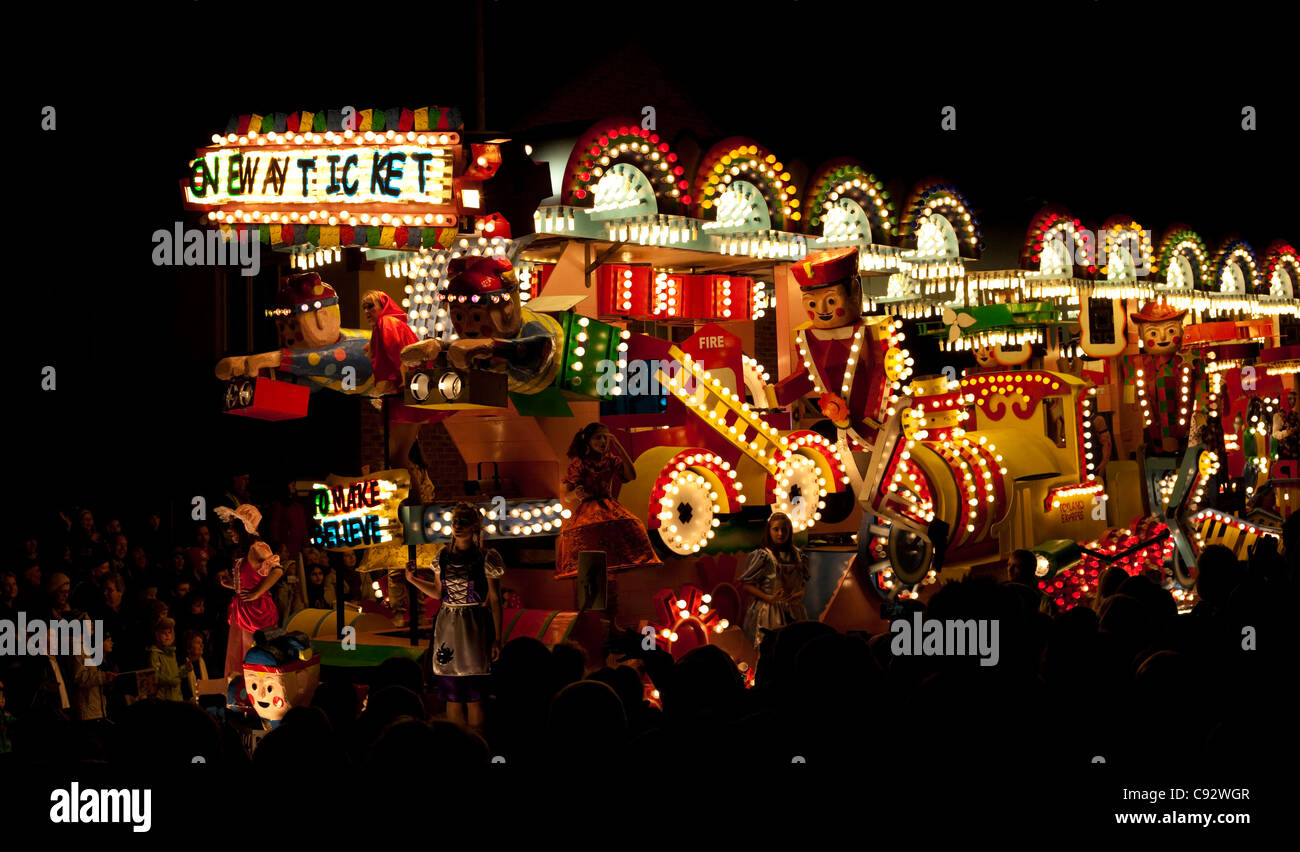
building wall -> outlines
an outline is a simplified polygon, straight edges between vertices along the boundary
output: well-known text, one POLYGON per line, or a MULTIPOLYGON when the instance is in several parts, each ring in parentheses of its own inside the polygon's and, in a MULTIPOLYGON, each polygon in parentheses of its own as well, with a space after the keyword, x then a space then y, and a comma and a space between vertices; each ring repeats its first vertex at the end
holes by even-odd
MULTIPOLYGON (((468 474, 465 461, 448 434, 444 424, 426 424, 420 432, 420 448, 428 468, 429 475, 434 484, 438 501, 464 496, 464 482, 468 474)), ((385 469, 383 414, 367 404, 361 408, 361 463, 373 471, 385 469)))

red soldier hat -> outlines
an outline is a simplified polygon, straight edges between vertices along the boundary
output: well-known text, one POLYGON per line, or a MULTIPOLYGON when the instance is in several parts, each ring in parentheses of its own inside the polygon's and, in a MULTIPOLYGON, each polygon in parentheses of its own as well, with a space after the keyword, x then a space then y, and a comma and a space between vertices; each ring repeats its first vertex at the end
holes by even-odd
POLYGON ((1178 320, 1181 321, 1187 315, 1187 310, 1176 310, 1169 304, 1162 302, 1146 302, 1138 313, 1130 314, 1131 320, 1136 323, 1154 323, 1178 320))
POLYGON ((267 311, 268 315, 281 316, 307 313, 338 304, 337 293, 331 286, 323 282, 316 272, 307 272, 290 276, 281 283, 277 295, 276 308, 267 311))
POLYGON ((842 283, 856 275, 858 271, 858 249, 853 247, 822 251, 809 255, 804 259, 791 265, 791 271, 802 290, 811 290, 842 283))
POLYGON ((511 260, 500 256, 463 256, 451 260, 447 269, 447 293, 451 295, 470 296, 489 296, 494 294, 509 293, 514 291, 518 283, 511 260))

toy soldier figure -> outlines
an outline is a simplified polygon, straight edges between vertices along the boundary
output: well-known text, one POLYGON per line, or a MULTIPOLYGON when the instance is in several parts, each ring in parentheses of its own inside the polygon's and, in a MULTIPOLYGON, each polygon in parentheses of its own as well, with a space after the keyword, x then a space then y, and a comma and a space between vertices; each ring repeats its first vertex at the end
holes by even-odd
POLYGON ((882 349, 871 328, 875 324, 862 316, 862 298, 856 247, 818 252, 792 265, 790 269, 801 289, 800 309, 807 313, 808 321, 796 330, 797 357, 801 360, 794 371, 773 387, 775 405, 784 405, 815 392, 822 412, 841 429, 847 429, 857 442, 870 446, 887 407, 889 382, 880 362, 882 349))

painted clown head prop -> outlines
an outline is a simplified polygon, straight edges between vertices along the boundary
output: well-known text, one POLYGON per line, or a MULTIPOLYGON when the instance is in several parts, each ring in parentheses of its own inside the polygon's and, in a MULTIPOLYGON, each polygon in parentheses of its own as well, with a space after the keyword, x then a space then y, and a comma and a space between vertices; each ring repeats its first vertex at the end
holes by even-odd
POLYGON ((1178 352, 1181 347, 1183 338, 1183 320, 1186 315, 1186 310, 1179 311, 1164 303, 1148 302, 1142 308, 1140 312, 1130 315, 1133 322, 1137 324, 1139 339, 1144 352, 1155 357, 1170 357, 1178 352))
POLYGON ((861 283, 858 274, 858 250, 854 248, 841 248, 814 253, 791 265, 790 269, 801 290, 801 308, 807 315, 813 328, 832 329, 855 324, 860 320, 862 307, 861 283))
POLYGON ((278 291, 275 308, 270 312, 275 316, 282 346, 291 349, 316 349, 335 343, 340 337, 341 319, 337 293, 330 285, 324 283, 315 271, 293 275, 282 282, 278 291))
POLYGON ((504 257, 465 256, 451 260, 447 270, 448 285, 445 293, 449 314, 456 332, 462 339, 513 339, 519 335, 523 322, 518 282, 512 263, 504 257))
POLYGON ((243 667, 244 689, 254 710, 268 728, 276 726, 291 708, 309 705, 319 681, 321 657, 314 652, 306 634, 277 628, 255 632, 254 645, 245 656, 243 667))

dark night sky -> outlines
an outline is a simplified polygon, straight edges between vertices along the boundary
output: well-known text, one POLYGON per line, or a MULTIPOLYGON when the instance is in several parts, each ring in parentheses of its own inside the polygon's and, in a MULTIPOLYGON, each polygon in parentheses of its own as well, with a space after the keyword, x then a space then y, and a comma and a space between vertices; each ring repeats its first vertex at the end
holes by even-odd
MULTIPOLYGON (((1089 223, 1126 212, 1157 233, 1185 220, 1213 247, 1235 230, 1261 251, 1274 238, 1300 239, 1295 209, 1297 132, 1294 51, 1269 42, 1296 27, 1271 9, 1242 6, 1182 20, 1172 12, 1149 13, 1108 2, 998 8, 972 3, 958 15, 930 3, 883 14, 875 4, 680 4, 667 12, 603 11, 597 3, 559 12, 542 3, 486 3, 488 128, 506 130, 581 117, 594 122, 620 110, 633 116, 654 96, 665 135, 692 122, 706 144, 726 135, 750 135, 788 161, 812 168, 833 156, 854 156, 901 193, 924 175, 941 174, 961 188, 980 213, 991 258, 1012 264, 1030 217, 1046 200, 1062 203, 1089 223), (1242 105, 1258 108, 1258 131, 1240 130, 1242 105), (939 130, 940 109, 957 106, 957 131, 939 130)), ((188 493, 242 452, 215 408, 211 296, 202 284, 150 264, 151 233, 181 218, 179 183, 189 157, 232 113, 326 107, 459 105, 473 123, 473 5, 382 7, 373 22, 312 5, 299 11, 178 2, 125 28, 123 20, 92 21, 51 47, 9 106, 27 150, 18 175, 34 204, 11 205, 24 245, 11 247, 20 334, 18 471, 36 483, 36 498, 70 503, 188 493), (40 367, 58 365, 58 391, 39 391, 40 367), (58 131, 39 131, 40 107, 58 106, 58 131)), ((237 440, 279 441, 288 433, 245 431, 237 440)))

